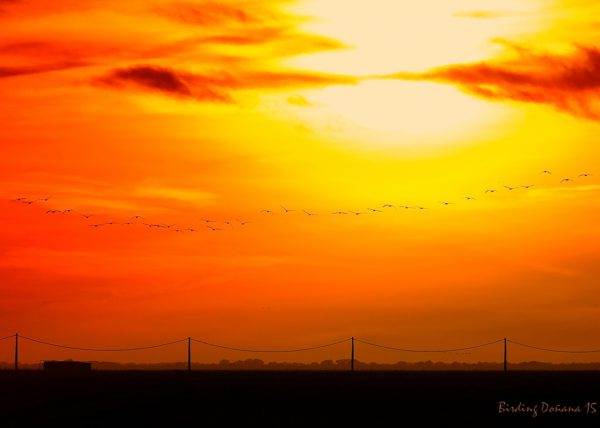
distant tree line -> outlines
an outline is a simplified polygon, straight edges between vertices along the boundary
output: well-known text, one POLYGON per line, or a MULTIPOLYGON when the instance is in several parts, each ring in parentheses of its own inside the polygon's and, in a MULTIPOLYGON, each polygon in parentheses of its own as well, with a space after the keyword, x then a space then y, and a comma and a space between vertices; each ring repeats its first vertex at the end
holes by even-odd
MULTIPOLYGON (((326 360, 319 362, 304 363, 288 362, 266 362, 260 359, 249 359, 232 361, 225 359, 217 363, 192 363, 192 370, 298 370, 347 371, 350 367, 350 359, 326 360)), ((467 363, 461 362, 435 362, 430 360, 417 362, 376 363, 374 362, 368 363, 355 360, 355 369, 366 371, 497 371, 502 370, 502 363, 488 362, 467 363)), ((97 361, 92 361, 92 370, 187 370, 187 363, 182 362, 158 363, 124 363, 97 361)), ((554 363, 534 361, 507 364, 510 370, 547 370, 551 371, 600 370, 600 362, 588 363, 554 363)), ((27 370, 41 370, 42 363, 32 364, 25 363, 20 365, 20 369, 27 370)), ((13 370, 15 365, 11 362, 0 362, 0 370, 13 370)))

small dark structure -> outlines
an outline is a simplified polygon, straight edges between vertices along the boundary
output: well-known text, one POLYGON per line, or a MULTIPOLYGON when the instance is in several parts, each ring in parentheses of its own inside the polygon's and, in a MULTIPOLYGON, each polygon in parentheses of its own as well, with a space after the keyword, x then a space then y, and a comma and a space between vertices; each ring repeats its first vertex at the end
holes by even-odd
POLYGON ((92 366, 91 362, 85 362, 69 360, 63 361, 43 361, 43 370, 47 372, 60 373, 86 373, 92 371, 92 366))

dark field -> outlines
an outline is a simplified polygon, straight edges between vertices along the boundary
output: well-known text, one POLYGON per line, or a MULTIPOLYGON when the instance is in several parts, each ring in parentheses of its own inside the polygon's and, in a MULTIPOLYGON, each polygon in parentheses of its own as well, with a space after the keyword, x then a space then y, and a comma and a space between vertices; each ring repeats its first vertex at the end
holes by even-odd
POLYGON ((81 375, 64 375, 23 371, 18 374, 0 371, 0 426, 56 426, 107 427, 186 426, 190 427, 237 426, 249 423, 283 427, 296 425, 337 427, 342 423, 354 426, 359 423, 366 427, 419 427, 430 421, 437 422, 433 426, 459 427, 464 426, 600 426, 600 414, 585 403, 600 402, 600 372, 271 372, 208 372, 93 372, 81 375), (501 400, 516 408, 521 401, 523 412, 498 414, 501 400), (544 407, 544 402, 551 406, 571 406, 572 412, 555 413, 544 407), (533 417, 533 409, 537 404, 537 416, 533 417))

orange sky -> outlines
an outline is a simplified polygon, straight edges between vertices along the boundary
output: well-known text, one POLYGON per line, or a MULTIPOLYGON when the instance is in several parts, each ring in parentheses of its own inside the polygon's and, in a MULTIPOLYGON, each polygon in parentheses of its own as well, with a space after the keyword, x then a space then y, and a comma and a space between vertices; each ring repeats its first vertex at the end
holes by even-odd
MULTIPOLYGON (((309 346, 351 336, 407 348, 445 348, 486 342, 504 337, 551 348, 598 349, 600 257, 600 190, 599 147, 600 28, 595 20, 600 8, 582 0, 461 0, 457 2, 377 0, 353 3, 330 0, 121 1, 113 0, 0 0, 0 259, 0 337, 16 332, 57 342, 86 346, 134 346, 191 336, 240 347, 277 348, 309 346), (142 223, 174 226, 149 227, 142 223)), ((26 362, 55 357, 139 361, 178 360, 186 355, 178 348, 138 354, 112 355, 61 353, 24 342, 22 356, 26 362)), ((513 360, 596 361, 599 355, 548 354, 512 348, 513 360)), ((362 346, 356 356, 365 361, 423 360, 433 356, 374 351, 362 346)), ((199 362, 254 357, 279 360, 283 357, 210 351, 197 345, 194 355, 199 362)), ((435 355, 445 361, 500 360, 500 346, 467 354, 435 355)), ((290 361, 347 358, 346 344, 328 351, 283 356, 290 361)), ((0 362, 12 359, 10 343, 0 343, 0 362)))

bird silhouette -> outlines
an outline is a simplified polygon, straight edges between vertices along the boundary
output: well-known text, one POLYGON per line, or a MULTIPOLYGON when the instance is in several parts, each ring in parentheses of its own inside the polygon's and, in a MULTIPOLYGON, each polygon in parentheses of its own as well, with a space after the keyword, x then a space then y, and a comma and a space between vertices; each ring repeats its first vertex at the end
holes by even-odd
POLYGON ((286 213, 292 212, 296 211, 296 210, 285 208, 287 207, 282 206, 281 207, 284 211, 286 213))
POLYGON ((453 203, 451 202, 447 202, 444 201, 440 202, 442 205, 447 206, 453 203))
POLYGON ((135 215, 131 217, 130 216, 130 220, 141 219, 145 218, 140 215, 135 215))
POLYGON ((396 207, 392 204, 385 204, 381 207, 386 208, 393 208, 396 207))
POLYGON ((518 187, 506 186, 502 186, 505 188, 510 191, 514 190, 518 187))
POLYGON ((216 223, 218 222, 213 220, 207 219, 203 219, 204 222, 208 224, 209 223, 216 223))
POLYGON ((467 196, 463 198, 466 200, 475 200, 475 198, 470 196, 467 196))
POLYGON ((239 219, 236 220, 241 224, 239 225, 244 226, 249 223, 248 221, 244 221, 239 219))
POLYGON ((383 211, 378 209, 368 208, 367 209, 367 210, 375 213, 375 212, 379 213, 382 213, 383 211))
POLYGON ((210 226, 207 226, 207 229, 208 227, 211 231, 215 232, 223 230, 222 229, 210 226))
POLYGON ((552 172, 548 170, 544 170, 541 172, 542 174, 551 175, 552 173, 552 172))
POLYGON ((45 197, 43 198, 38 198, 37 201, 41 201, 46 202, 50 200, 50 197, 45 197))
POLYGON ((353 215, 358 216, 363 214, 365 213, 359 212, 350 211, 350 213, 355 214, 353 215))
POLYGON ((88 226, 96 228, 103 226, 103 224, 92 224, 88 225, 88 226))
POLYGON ((574 180, 570 178, 564 178, 559 182, 562 183, 567 182, 571 182, 574 180))
POLYGON ((521 187, 521 188, 528 189, 529 189, 535 186, 536 185, 524 185, 522 186, 521 187))
POLYGON ((274 213, 270 210, 264 209, 259 212, 261 213, 272 214, 274 213))
POLYGON ((314 216, 318 215, 317 213, 313 213, 305 210, 302 211, 308 216, 314 216))
POLYGON ((81 214, 84 218, 88 219, 94 215, 92 214, 81 214))
POLYGON ((484 193, 494 193, 498 191, 495 189, 488 189, 484 191, 486 192, 484 193))
POLYGON ((589 173, 583 173, 578 175, 580 176, 578 177, 589 177, 593 175, 589 173))
POLYGON ((332 213, 334 215, 346 215, 349 213, 347 212, 341 211, 337 211, 332 213))

